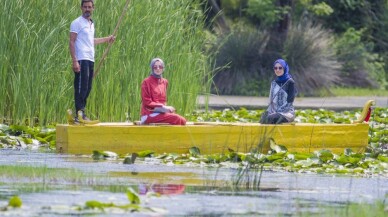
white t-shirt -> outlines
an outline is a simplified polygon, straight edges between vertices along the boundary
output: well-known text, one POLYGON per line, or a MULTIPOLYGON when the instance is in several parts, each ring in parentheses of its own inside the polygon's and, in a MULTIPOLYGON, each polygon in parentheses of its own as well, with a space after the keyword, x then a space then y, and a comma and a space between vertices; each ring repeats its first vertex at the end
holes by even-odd
POLYGON ((94 62, 94 52, 95 54, 94 45, 94 35, 95 31, 93 22, 89 22, 88 20, 81 16, 80 16, 71 23, 70 28, 70 32, 72 32, 77 33, 77 37, 75 43, 75 53, 77 60, 89 60, 94 62))

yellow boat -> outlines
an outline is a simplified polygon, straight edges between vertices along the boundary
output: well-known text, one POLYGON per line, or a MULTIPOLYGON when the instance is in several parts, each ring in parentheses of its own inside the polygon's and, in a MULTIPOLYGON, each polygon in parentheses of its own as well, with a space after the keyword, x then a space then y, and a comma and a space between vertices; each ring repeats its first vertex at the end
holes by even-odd
POLYGON ((345 148, 350 148, 356 152, 363 152, 367 146, 369 124, 364 121, 370 113, 374 101, 370 100, 366 103, 359 119, 350 124, 327 124, 295 123, 275 125, 265 125, 257 123, 235 123, 201 122, 189 123, 185 126, 163 125, 139 125, 132 123, 103 123, 78 125, 60 124, 56 125, 56 148, 60 153, 81 154, 92 154, 92 150, 111 151, 120 154, 132 153, 147 150, 151 150, 157 153, 187 153, 191 147, 198 147, 202 154, 223 153, 229 149, 240 152, 248 152, 258 148, 264 153, 268 152, 270 138, 274 139, 276 143, 286 146, 289 152, 309 153, 318 150, 325 149, 330 150, 334 153, 343 153, 345 148))

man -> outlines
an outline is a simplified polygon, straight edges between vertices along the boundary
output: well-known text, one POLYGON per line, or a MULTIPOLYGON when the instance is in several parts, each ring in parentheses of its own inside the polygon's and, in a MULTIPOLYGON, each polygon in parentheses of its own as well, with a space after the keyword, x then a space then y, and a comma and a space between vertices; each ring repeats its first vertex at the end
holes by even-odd
POLYGON ((102 43, 111 43, 115 40, 115 36, 111 35, 103 38, 94 38, 95 30, 93 21, 91 18, 94 8, 94 0, 81 0, 81 7, 82 15, 72 22, 70 28, 70 36, 69 47, 72 60, 72 67, 75 76, 74 81, 74 96, 76 112, 75 122, 78 122, 78 115, 81 111, 82 119, 85 120, 89 120, 85 113, 86 102, 91 90, 94 73, 94 53, 95 55, 94 45, 102 43))

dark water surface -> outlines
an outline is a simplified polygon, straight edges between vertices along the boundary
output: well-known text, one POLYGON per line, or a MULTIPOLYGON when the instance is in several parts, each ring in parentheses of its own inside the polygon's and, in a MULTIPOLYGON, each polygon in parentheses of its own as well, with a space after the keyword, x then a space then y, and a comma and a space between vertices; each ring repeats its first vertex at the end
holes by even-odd
MULTIPOLYGON (((23 203, 22 208, 0 211, 0 216, 79 216, 83 215, 100 216, 121 216, 125 215, 138 216, 275 216, 290 216, 304 211, 319 212, 318 208, 325 206, 336 206, 340 207, 350 202, 363 203, 372 203, 377 200, 383 200, 387 198, 388 190, 388 180, 385 175, 366 178, 336 175, 326 175, 269 171, 264 171, 261 175, 259 190, 255 190, 243 188, 235 189, 231 183, 237 179, 237 170, 233 164, 218 168, 196 164, 176 165, 164 164, 156 159, 139 160, 130 165, 122 164, 122 160, 109 160, 95 161, 89 156, 62 155, 54 153, 45 153, 27 150, 0 150, 0 166, 5 165, 73 169, 83 176, 79 178, 58 176, 57 178, 41 176, 25 177, 21 174, 19 178, 5 176, 0 173, 0 207, 6 207, 9 199, 12 195, 19 195, 23 203), (87 201, 94 200, 104 203, 113 203, 117 205, 124 205, 129 203, 126 193, 128 187, 134 189, 140 196, 142 211, 133 213, 117 208, 108 208, 103 211, 96 209, 77 209, 84 206, 87 201), (157 196, 148 192, 158 192, 157 196)), ((258 173, 252 173, 246 176, 252 178, 258 173)))

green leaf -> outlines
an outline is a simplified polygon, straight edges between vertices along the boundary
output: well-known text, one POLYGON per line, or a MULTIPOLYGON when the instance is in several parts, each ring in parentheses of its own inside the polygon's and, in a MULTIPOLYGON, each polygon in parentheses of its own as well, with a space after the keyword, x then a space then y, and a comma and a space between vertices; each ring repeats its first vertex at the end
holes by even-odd
POLYGON ((93 150, 92 158, 95 160, 104 159, 103 153, 102 152, 97 150, 93 150))
POLYGON ((104 210, 104 208, 108 207, 112 207, 116 206, 112 203, 103 203, 98 201, 92 200, 91 201, 87 201, 85 204, 85 205, 87 208, 91 208, 92 209, 97 208, 101 210, 104 210))
POLYGON ((45 144, 49 143, 43 138, 39 137, 35 137, 35 139, 37 139, 40 143, 45 144))
POLYGON ((351 171, 349 169, 340 167, 341 168, 337 168, 335 171, 336 173, 343 174, 349 173, 351 171))
POLYGON ((359 167, 353 169, 353 173, 364 173, 364 169, 359 167))
POLYGON ((16 208, 20 208, 22 205, 22 200, 18 197, 20 196, 12 196, 14 197, 10 198, 8 205, 9 206, 16 208))
POLYGON ((147 150, 138 152, 137 151, 138 157, 144 158, 147 157, 151 157, 155 152, 150 150, 147 150))
POLYGON ((26 144, 32 144, 33 142, 34 141, 30 138, 24 137, 22 137, 23 142, 26 144))
POLYGON ((273 138, 270 138, 269 140, 270 144, 270 148, 276 152, 277 153, 284 153, 288 151, 286 147, 282 145, 277 145, 273 138))
POLYGON ((103 210, 104 208, 103 204, 102 203, 98 201, 93 200, 91 201, 87 201, 85 204, 86 207, 89 208, 93 209, 96 208, 103 210))
POLYGON ((293 165, 298 166, 299 166, 303 168, 312 167, 310 166, 316 165, 316 161, 314 161, 309 158, 305 160, 302 160, 298 161, 293 165))
POLYGON ((168 154, 164 153, 164 154, 159 155, 154 158, 158 159, 164 159, 168 157, 168 154))
POLYGON ((383 162, 384 162, 388 163, 388 157, 386 156, 380 155, 376 158, 379 160, 383 162))
POLYGON ((279 159, 283 159, 285 157, 286 153, 275 153, 277 154, 270 155, 266 157, 267 160, 271 162, 272 162, 279 159))
POLYGON ((251 164, 255 164, 257 162, 257 158, 253 157, 255 156, 249 155, 245 155, 244 159, 241 160, 246 161, 251 164))
POLYGON ((129 200, 131 204, 140 204, 140 198, 138 194, 131 188, 128 188, 127 193, 128 200, 129 200))
POLYGON ((189 152, 192 156, 196 156, 200 155, 200 149, 198 147, 194 146, 195 147, 191 147, 189 150, 189 152))
POLYGON ((336 159, 337 162, 343 165, 350 162, 349 157, 350 156, 342 155, 336 159))
POLYGON ((326 162, 327 162, 333 159, 334 156, 330 150, 319 150, 321 151, 317 151, 317 156, 321 161, 326 162))
POLYGON ((101 152, 103 156, 103 157, 108 158, 117 158, 118 157, 117 153, 116 153, 109 151, 105 151, 101 152))
POLYGON ((295 153, 294 155, 294 159, 298 161, 299 160, 305 160, 312 157, 312 156, 311 154, 301 153, 295 153))

